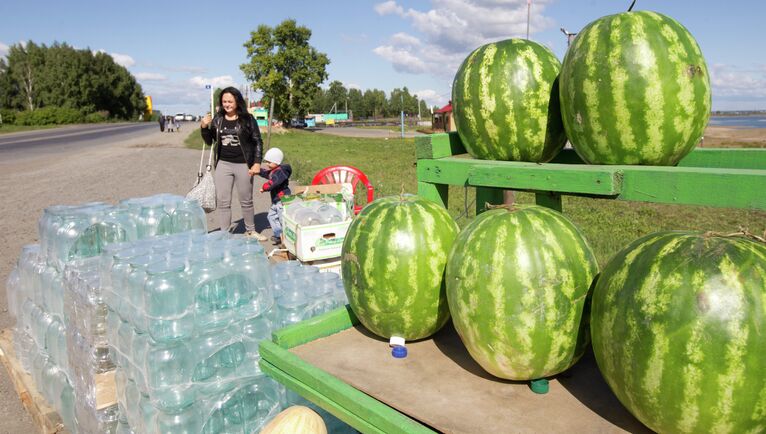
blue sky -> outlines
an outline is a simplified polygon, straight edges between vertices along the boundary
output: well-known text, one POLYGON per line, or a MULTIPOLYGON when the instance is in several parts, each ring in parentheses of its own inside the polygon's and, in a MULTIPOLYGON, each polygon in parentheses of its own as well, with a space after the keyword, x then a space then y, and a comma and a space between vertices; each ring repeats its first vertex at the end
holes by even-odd
MULTIPOLYGON (((38 0, 34 2, 0 1, 0 56, 5 54, 9 46, 29 39, 37 43, 65 42, 76 47, 106 51, 132 72, 158 109, 168 112, 203 113, 210 101, 204 84, 247 86, 238 65, 247 61, 243 44, 260 23, 273 26, 290 17, 313 31, 310 43, 330 57, 329 78, 363 90, 373 88, 386 91, 405 86, 432 105, 444 105, 450 98, 450 86, 457 67, 471 50, 487 42, 526 35, 527 0, 478 0, 362 1, 338 0, 331 2, 279 0, 270 2, 233 0, 223 3, 191 0, 174 2, 124 1, 70 1, 38 0)), ((638 0, 634 9, 652 10, 671 16, 686 26, 699 42, 711 73, 714 110, 766 109, 766 51, 760 29, 766 17, 766 2, 752 0, 727 2, 706 0, 698 1, 638 0)), ((562 60, 566 49, 566 39, 560 30, 561 26, 574 33, 598 17, 627 10, 630 0, 531 0, 530 39, 547 45, 562 60)))

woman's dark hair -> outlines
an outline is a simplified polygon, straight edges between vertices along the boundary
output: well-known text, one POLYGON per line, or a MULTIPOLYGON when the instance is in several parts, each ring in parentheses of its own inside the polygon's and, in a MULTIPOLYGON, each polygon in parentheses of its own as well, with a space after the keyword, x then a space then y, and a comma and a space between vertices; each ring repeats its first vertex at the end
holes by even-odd
POLYGON ((238 123, 244 128, 249 130, 251 126, 249 121, 250 115, 248 111, 242 93, 236 88, 231 86, 224 89, 220 92, 218 104, 219 104, 217 115, 223 117, 225 113, 222 102, 223 95, 227 93, 231 94, 234 98, 236 103, 236 112, 238 116, 238 123))

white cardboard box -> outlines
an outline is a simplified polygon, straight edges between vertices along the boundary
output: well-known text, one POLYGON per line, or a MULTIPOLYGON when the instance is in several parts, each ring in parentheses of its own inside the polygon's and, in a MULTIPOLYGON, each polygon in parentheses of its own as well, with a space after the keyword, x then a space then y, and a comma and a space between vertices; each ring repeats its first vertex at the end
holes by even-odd
POLYGON ((288 215, 291 199, 287 198, 283 199, 283 225, 284 243, 287 250, 303 262, 321 260, 340 257, 343 243, 347 230, 351 223, 350 207, 348 201, 343 199, 341 192, 342 184, 328 184, 319 186, 296 187, 294 191, 305 200, 313 198, 334 199, 330 204, 334 205, 347 220, 340 222, 320 225, 304 226, 300 225, 288 215))

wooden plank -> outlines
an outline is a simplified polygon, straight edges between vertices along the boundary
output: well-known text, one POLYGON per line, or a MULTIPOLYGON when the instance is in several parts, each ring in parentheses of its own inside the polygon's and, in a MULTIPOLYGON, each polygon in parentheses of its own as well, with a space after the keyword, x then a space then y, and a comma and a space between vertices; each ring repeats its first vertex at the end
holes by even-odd
MULTIPOLYGON (((298 356, 270 341, 262 341, 259 346, 261 358, 260 366, 264 371, 282 381, 287 381, 293 390, 306 393, 308 398, 355 428, 368 432, 401 433, 434 433, 430 429, 343 382, 336 377, 301 360, 298 356)), ((303 322, 301 327, 309 329, 310 325, 303 322)), ((309 335, 311 330, 306 330, 304 335, 309 335)))
POLYGON ((662 203, 766 210, 766 170, 732 169, 677 167, 635 166, 623 172, 623 190, 618 199, 662 203))
POLYGON ((326 313, 286 327, 277 331, 272 334, 272 338, 273 342, 283 348, 288 349, 302 344, 318 338, 328 336, 351 327, 360 323, 349 306, 347 305, 326 313))
POLYGON ((0 359, 13 383, 18 396, 27 411, 41 432, 46 434, 61 433, 69 433, 64 426, 60 415, 56 412, 39 392, 33 378, 25 372, 19 361, 16 357, 13 345, 13 337, 11 329, 0 330, 0 359))
POLYGON ((466 153, 467 152, 462 143, 459 136, 456 132, 435 134, 426 136, 416 137, 416 157, 418 160, 425 159, 437 159, 466 153))
POLYGON ((716 168, 747 169, 766 170, 766 149, 740 148, 697 148, 681 160, 678 165, 680 167, 697 167, 716 168))
POLYGON ((619 194, 621 187, 621 166, 601 166, 573 165, 491 161, 452 157, 436 160, 419 160, 417 171, 419 181, 440 184, 481 186, 518 190, 558 191, 563 193, 590 194, 607 196, 619 194))
POLYGON ((508 381, 491 376, 472 359, 453 327, 449 324, 431 338, 407 343, 408 355, 402 359, 393 358, 387 341, 374 336, 360 325, 288 350, 310 366, 332 375, 343 383, 438 431, 459 434, 503 433, 507 432, 522 433, 645 433, 649 432, 621 405, 599 373, 592 353, 588 354, 567 372, 550 379, 550 392, 541 396, 531 391, 527 382, 508 381))
POLYGON ((259 363, 262 371, 275 380, 289 389, 322 408, 355 429, 365 433, 382 433, 384 432, 372 425, 366 420, 355 415, 320 393, 314 389, 306 385, 262 358, 259 363))

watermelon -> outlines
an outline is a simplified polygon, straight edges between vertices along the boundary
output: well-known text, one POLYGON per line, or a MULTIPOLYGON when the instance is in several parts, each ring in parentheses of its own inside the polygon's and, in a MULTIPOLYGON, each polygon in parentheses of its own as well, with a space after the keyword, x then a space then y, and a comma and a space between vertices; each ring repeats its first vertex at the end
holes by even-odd
POLYGON ((464 60, 455 77, 452 89, 453 114, 458 133, 465 147, 474 158, 494 160, 540 162, 548 162, 562 149, 566 141, 559 107, 558 76, 561 64, 549 49, 537 43, 522 39, 511 39, 484 45, 475 50, 464 60))
POLYGON ((664 433, 743 433, 766 432, 766 243, 744 238, 692 232, 657 232, 635 241, 612 259, 603 270, 593 291, 591 327, 594 354, 600 370, 612 390, 627 409, 651 430, 664 433))
POLYGON ((378 199, 366 206, 350 225, 343 244, 341 256, 341 267, 344 286, 352 310, 364 326, 377 335, 387 339, 395 335, 410 341, 430 336, 440 329, 449 319, 449 311, 445 295, 444 274, 448 254, 459 230, 455 222, 444 208, 429 200, 414 195, 403 195, 378 199))
POLYGON ((587 323, 583 321, 587 295, 598 268, 594 254, 579 230, 564 215, 545 207, 516 205, 508 209, 495 209, 482 213, 460 233, 452 248, 446 270, 447 297, 454 326, 473 359, 493 376, 513 380, 533 380, 557 374, 572 366, 583 354, 589 340, 587 323))
POLYGON ((561 111, 566 134, 579 156, 589 164, 674 165, 699 143, 710 116, 711 104, 710 79, 705 61, 697 43, 688 30, 672 18, 651 11, 636 11, 603 17, 592 22, 580 32, 567 52, 561 69, 560 84, 561 111))

